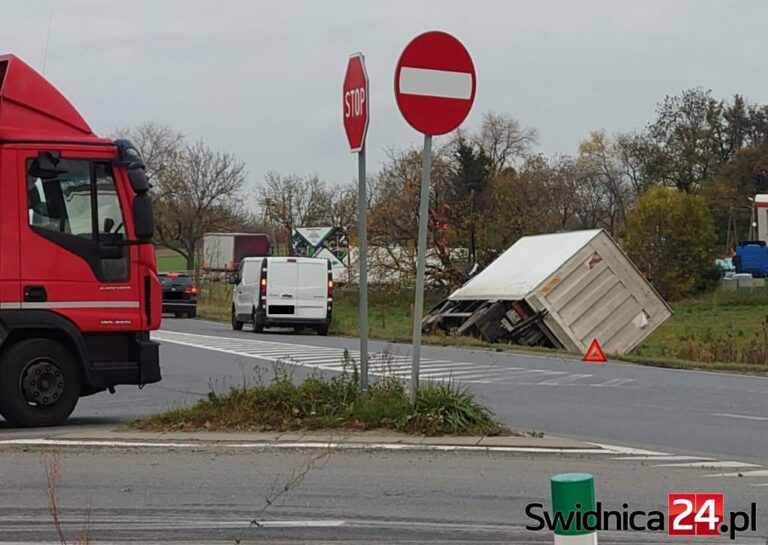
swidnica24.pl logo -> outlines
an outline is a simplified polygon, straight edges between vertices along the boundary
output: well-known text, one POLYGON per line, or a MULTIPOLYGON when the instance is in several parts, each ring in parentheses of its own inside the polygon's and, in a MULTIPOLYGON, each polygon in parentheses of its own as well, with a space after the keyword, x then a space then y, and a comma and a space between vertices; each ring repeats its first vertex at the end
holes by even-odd
POLYGON ((567 513, 559 512, 552 514, 546 511, 542 503, 531 503, 526 506, 525 513, 532 523, 526 526, 526 530, 535 531, 549 530, 554 531, 558 527, 566 531, 572 530, 593 532, 605 530, 614 531, 648 531, 665 533, 672 535, 702 536, 727 535, 734 541, 738 533, 749 531, 756 532, 756 503, 751 503, 749 511, 732 511, 727 513, 729 522, 725 522, 724 494, 720 493, 676 493, 668 495, 667 515, 658 510, 647 511, 631 510, 628 504, 624 503, 621 510, 605 510, 600 502, 596 502, 596 510, 584 510, 582 505, 576 504, 573 510, 567 513))

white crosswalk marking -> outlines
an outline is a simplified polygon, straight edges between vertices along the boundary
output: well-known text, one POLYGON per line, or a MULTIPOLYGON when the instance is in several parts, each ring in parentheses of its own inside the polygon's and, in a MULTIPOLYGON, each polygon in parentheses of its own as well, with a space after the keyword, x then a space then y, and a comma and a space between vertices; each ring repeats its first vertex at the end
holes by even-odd
MULTIPOLYGON (((674 468, 694 470, 719 469, 729 469, 738 471, 709 474, 704 476, 712 478, 724 478, 735 477, 748 479, 753 478, 761 480, 768 476, 768 470, 760 469, 762 465, 732 460, 722 461, 710 458, 686 455, 676 455, 665 453, 647 453, 613 457, 614 460, 633 462, 667 462, 652 464, 656 468, 674 468)), ((751 486, 768 486, 768 483, 751 483, 751 486)))
MULTIPOLYGON (((254 358, 269 361, 280 361, 326 371, 342 371, 344 367, 343 349, 262 340, 249 335, 241 338, 229 337, 225 338, 205 335, 167 331, 152 332, 152 337, 158 341, 217 351, 236 356, 254 358)), ((590 374, 583 374, 482 363, 422 358, 420 377, 432 380, 456 380, 468 383, 548 386, 591 386, 618 387, 631 383, 632 379, 614 379, 610 381, 599 379, 590 374)), ((390 375, 405 379, 410 378, 411 360, 409 355, 383 352, 369 353, 369 373, 380 376, 390 375)), ((350 359, 356 362, 360 360, 360 351, 350 350, 346 352, 350 359)))

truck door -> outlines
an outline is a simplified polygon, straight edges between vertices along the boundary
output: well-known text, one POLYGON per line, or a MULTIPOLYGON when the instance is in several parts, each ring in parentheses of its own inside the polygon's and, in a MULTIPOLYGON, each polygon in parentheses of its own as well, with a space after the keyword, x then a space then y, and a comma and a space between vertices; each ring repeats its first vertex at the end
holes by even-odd
POLYGON ((249 317, 258 305, 260 271, 261 267, 261 261, 249 260, 243 260, 240 264, 239 272, 240 282, 235 288, 235 293, 234 298, 235 302, 236 314, 249 317))
POLYGON ((139 271, 132 270, 130 254, 137 249, 120 244, 127 239, 124 210, 129 210, 129 196, 121 193, 110 161, 114 154, 108 150, 88 150, 86 157, 71 153, 63 153, 61 172, 52 176, 50 172, 41 173, 35 168, 36 150, 20 154, 20 200, 21 296, 20 307, 26 309, 50 309, 68 317, 85 332, 136 331, 141 325, 139 271))
POLYGON ((267 316, 279 318, 287 318, 296 316, 298 272, 297 258, 286 258, 284 259, 268 259, 267 288, 267 316))
POLYGON ((328 293, 328 262, 322 259, 300 261, 298 269, 298 294, 297 317, 308 319, 324 319, 326 316, 328 293))

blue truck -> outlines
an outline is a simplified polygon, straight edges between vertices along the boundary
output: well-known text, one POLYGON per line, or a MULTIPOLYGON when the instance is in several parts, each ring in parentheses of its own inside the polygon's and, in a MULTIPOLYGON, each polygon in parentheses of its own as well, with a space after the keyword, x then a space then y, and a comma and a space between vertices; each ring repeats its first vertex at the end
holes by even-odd
POLYGON ((736 255, 732 258, 736 273, 745 273, 750 274, 756 278, 768 277, 768 248, 765 241, 746 241, 739 244, 736 248, 736 255))

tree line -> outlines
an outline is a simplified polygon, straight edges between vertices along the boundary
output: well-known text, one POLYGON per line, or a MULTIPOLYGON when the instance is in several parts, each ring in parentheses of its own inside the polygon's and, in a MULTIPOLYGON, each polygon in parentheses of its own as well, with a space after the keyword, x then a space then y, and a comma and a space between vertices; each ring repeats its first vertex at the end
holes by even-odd
MULTIPOLYGON (((451 288, 466 280, 473 271, 487 265, 521 236, 566 230, 604 228, 621 243, 627 253, 664 296, 677 299, 709 288, 718 276, 713 261, 749 235, 751 216, 749 197, 768 190, 768 106, 751 103, 738 94, 729 99, 716 99, 711 92, 697 87, 661 100, 653 120, 640 130, 610 135, 601 129, 585 137, 574 155, 546 155, 536 152, 538 133, 506 114, 487 112, 477 130, 458 130, 434 151, 429 208, 429 276, 434 283, 451 288)), ((246 166, 232 154, 212 150, 201 142, 191 143, 173 129, 151 124, 119 132, 133 139, 145 157, 157 205, 158 243, 182 254, 193 269, 203 232, 249 230, 269 233, 280 250, 290 252, 294 227, 318 225, 346 227, 352 244, 356 244, 357 184, 330 184, 316 176, 269 172, 256 188, 252 206, 248 206, 246 166)), ((421 163, 419 148, 389 148, 381 169, 368 178, 369 245, 380 249, 371 265, 396 270, 406 282, 413 277, 421 163)))

